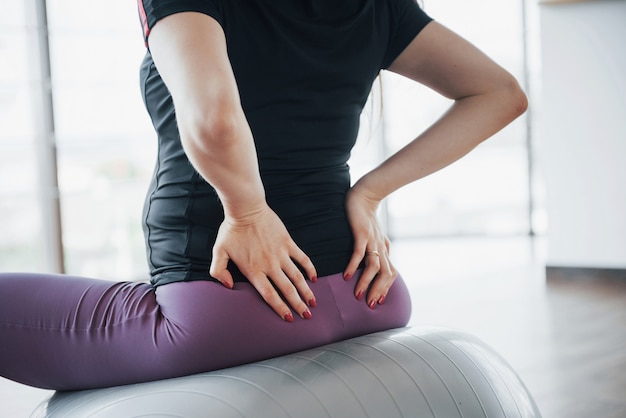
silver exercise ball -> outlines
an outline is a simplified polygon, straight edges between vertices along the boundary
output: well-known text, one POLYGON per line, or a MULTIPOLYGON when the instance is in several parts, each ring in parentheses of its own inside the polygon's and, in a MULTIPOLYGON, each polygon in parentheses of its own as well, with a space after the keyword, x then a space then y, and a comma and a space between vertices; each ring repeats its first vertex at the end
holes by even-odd
POLYGON ((56 393, 37 408, 32 417, 96 418, 151 417, 252 417, 256 418, 305 417, 379 417, 383 418, 406 417, 435 417, 442 418, 465 417, 540 417, 540 413, 532 397, 519 377, 503 359, 483 342, 467 334, 445 330, 425 330, 405 328, 367 335, 294 354, 232 368, 178 378, 126 386, 76 392, 56 393))

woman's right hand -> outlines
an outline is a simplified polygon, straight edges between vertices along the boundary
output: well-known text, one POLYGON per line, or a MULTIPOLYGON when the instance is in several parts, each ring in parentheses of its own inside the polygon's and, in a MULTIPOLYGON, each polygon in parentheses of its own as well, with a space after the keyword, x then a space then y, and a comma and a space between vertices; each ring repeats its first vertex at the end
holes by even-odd
POLYGON ((292 308, 301 317, 307 319, 311 317, 310 307, 316 307, 315 297, 298 265, 302 268, 312 283, 317 280, 316 271, 310 259, 293 241, 283 223, 274 211, 269 206, 265 205, 259 209, 236 219, 227 216, 221 225, 213 249, 213 257, 209 273, 226 287, 232 288, 234 284, 233 278, 227 269, 228 261, 232 260, 242 273, 256 289, 268 305, 283 319, 289 322, 293 320, 292 308))
POLYGON ((368 186, 363 186, 364 182, 359 180, 347 193, 345 206, 348 219, 354 238, 354 250, 349 262, 344 271, 344 277, 347 281, 352 276, 363 261, 365 267, 355 287, 355 297, 360 300, 364 297, 368 306, 373 309, 379 304, 384 303, 387 293, 397 277, 397 272, 390 259, 389 255, 390 243, 379 224, 377 214, 377 209, 381 200, 368 195, 365 191, 368 186))

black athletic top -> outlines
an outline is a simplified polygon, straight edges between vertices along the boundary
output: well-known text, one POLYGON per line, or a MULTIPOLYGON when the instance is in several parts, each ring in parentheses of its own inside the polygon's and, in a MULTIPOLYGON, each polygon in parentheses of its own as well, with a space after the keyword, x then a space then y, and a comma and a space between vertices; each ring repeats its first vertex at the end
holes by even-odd
MULTIPOLYGON (((358 132, 360 115, 374 81, 380 70, 388 66, 431 19, 411 0, 139 0, 139 11, 146 40, 153 25, 164 16, 183 11, 195 11, 211 15, 224 29, 230 59, 238 86, 244 111, 253 133, 268 204, 280 217, 298 246, 311 258, 319 276, 341 272, 345 268, 353 250, 353 239, 344 208, 344 196, 350 185, 348 160, 358 132)), ((144 208, 144 230, 153 285, 160 285, 177 281, 211 279, 208 272, 217 231, 223 219, 223 211, 215 191, 191 166, 181 146, 172 100, 148 52, 141 67, 141 84, 145 103, 158 135, 158 159, 144 208)), ((230 269, 239 280, 245 280, 231 264, 230 269)))

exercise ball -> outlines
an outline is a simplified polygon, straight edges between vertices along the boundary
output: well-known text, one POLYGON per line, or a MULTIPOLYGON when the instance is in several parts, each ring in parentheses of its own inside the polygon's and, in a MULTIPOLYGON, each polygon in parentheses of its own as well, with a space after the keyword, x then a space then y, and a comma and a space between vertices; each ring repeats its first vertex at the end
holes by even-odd
POLYGON ((270 418, 299 417, 379 417, 383 418, 406 417, 438 417, 442 418, 465 417, 540 417, 540 413, 531 395, 515 371, 493 350, 480 340, 468 334, 449 330, 404 328, 362 336, 293 354, 231 368, 166 380, 124 386, 73 392, 58 392, 38 406, 32 417, 96 418, 147 417, 216 417, 220 418, 239 417, 270 418))

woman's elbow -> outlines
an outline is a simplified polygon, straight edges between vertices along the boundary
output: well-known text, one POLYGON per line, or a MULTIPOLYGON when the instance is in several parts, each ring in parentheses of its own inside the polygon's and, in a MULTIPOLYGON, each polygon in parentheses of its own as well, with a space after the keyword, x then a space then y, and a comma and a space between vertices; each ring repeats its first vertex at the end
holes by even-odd
POLYGON ((512 75, 502 85, 501 90, 502 109, 503 111, 511 121, 517 118, 526 112, 529 105, 527 96, 517 81, 512 75))
POLYGON ((181 139, 186 147, 206 155, 213 153, 218 153, 233 145, 233 140, 236 136, 238 122, 238 118, 235 111, 231 111, 224 108, 219 108, 204 112, 195 111, 195 115, 189 117, 182 121, 179 114, 178 122, 181 135, 181 139))

